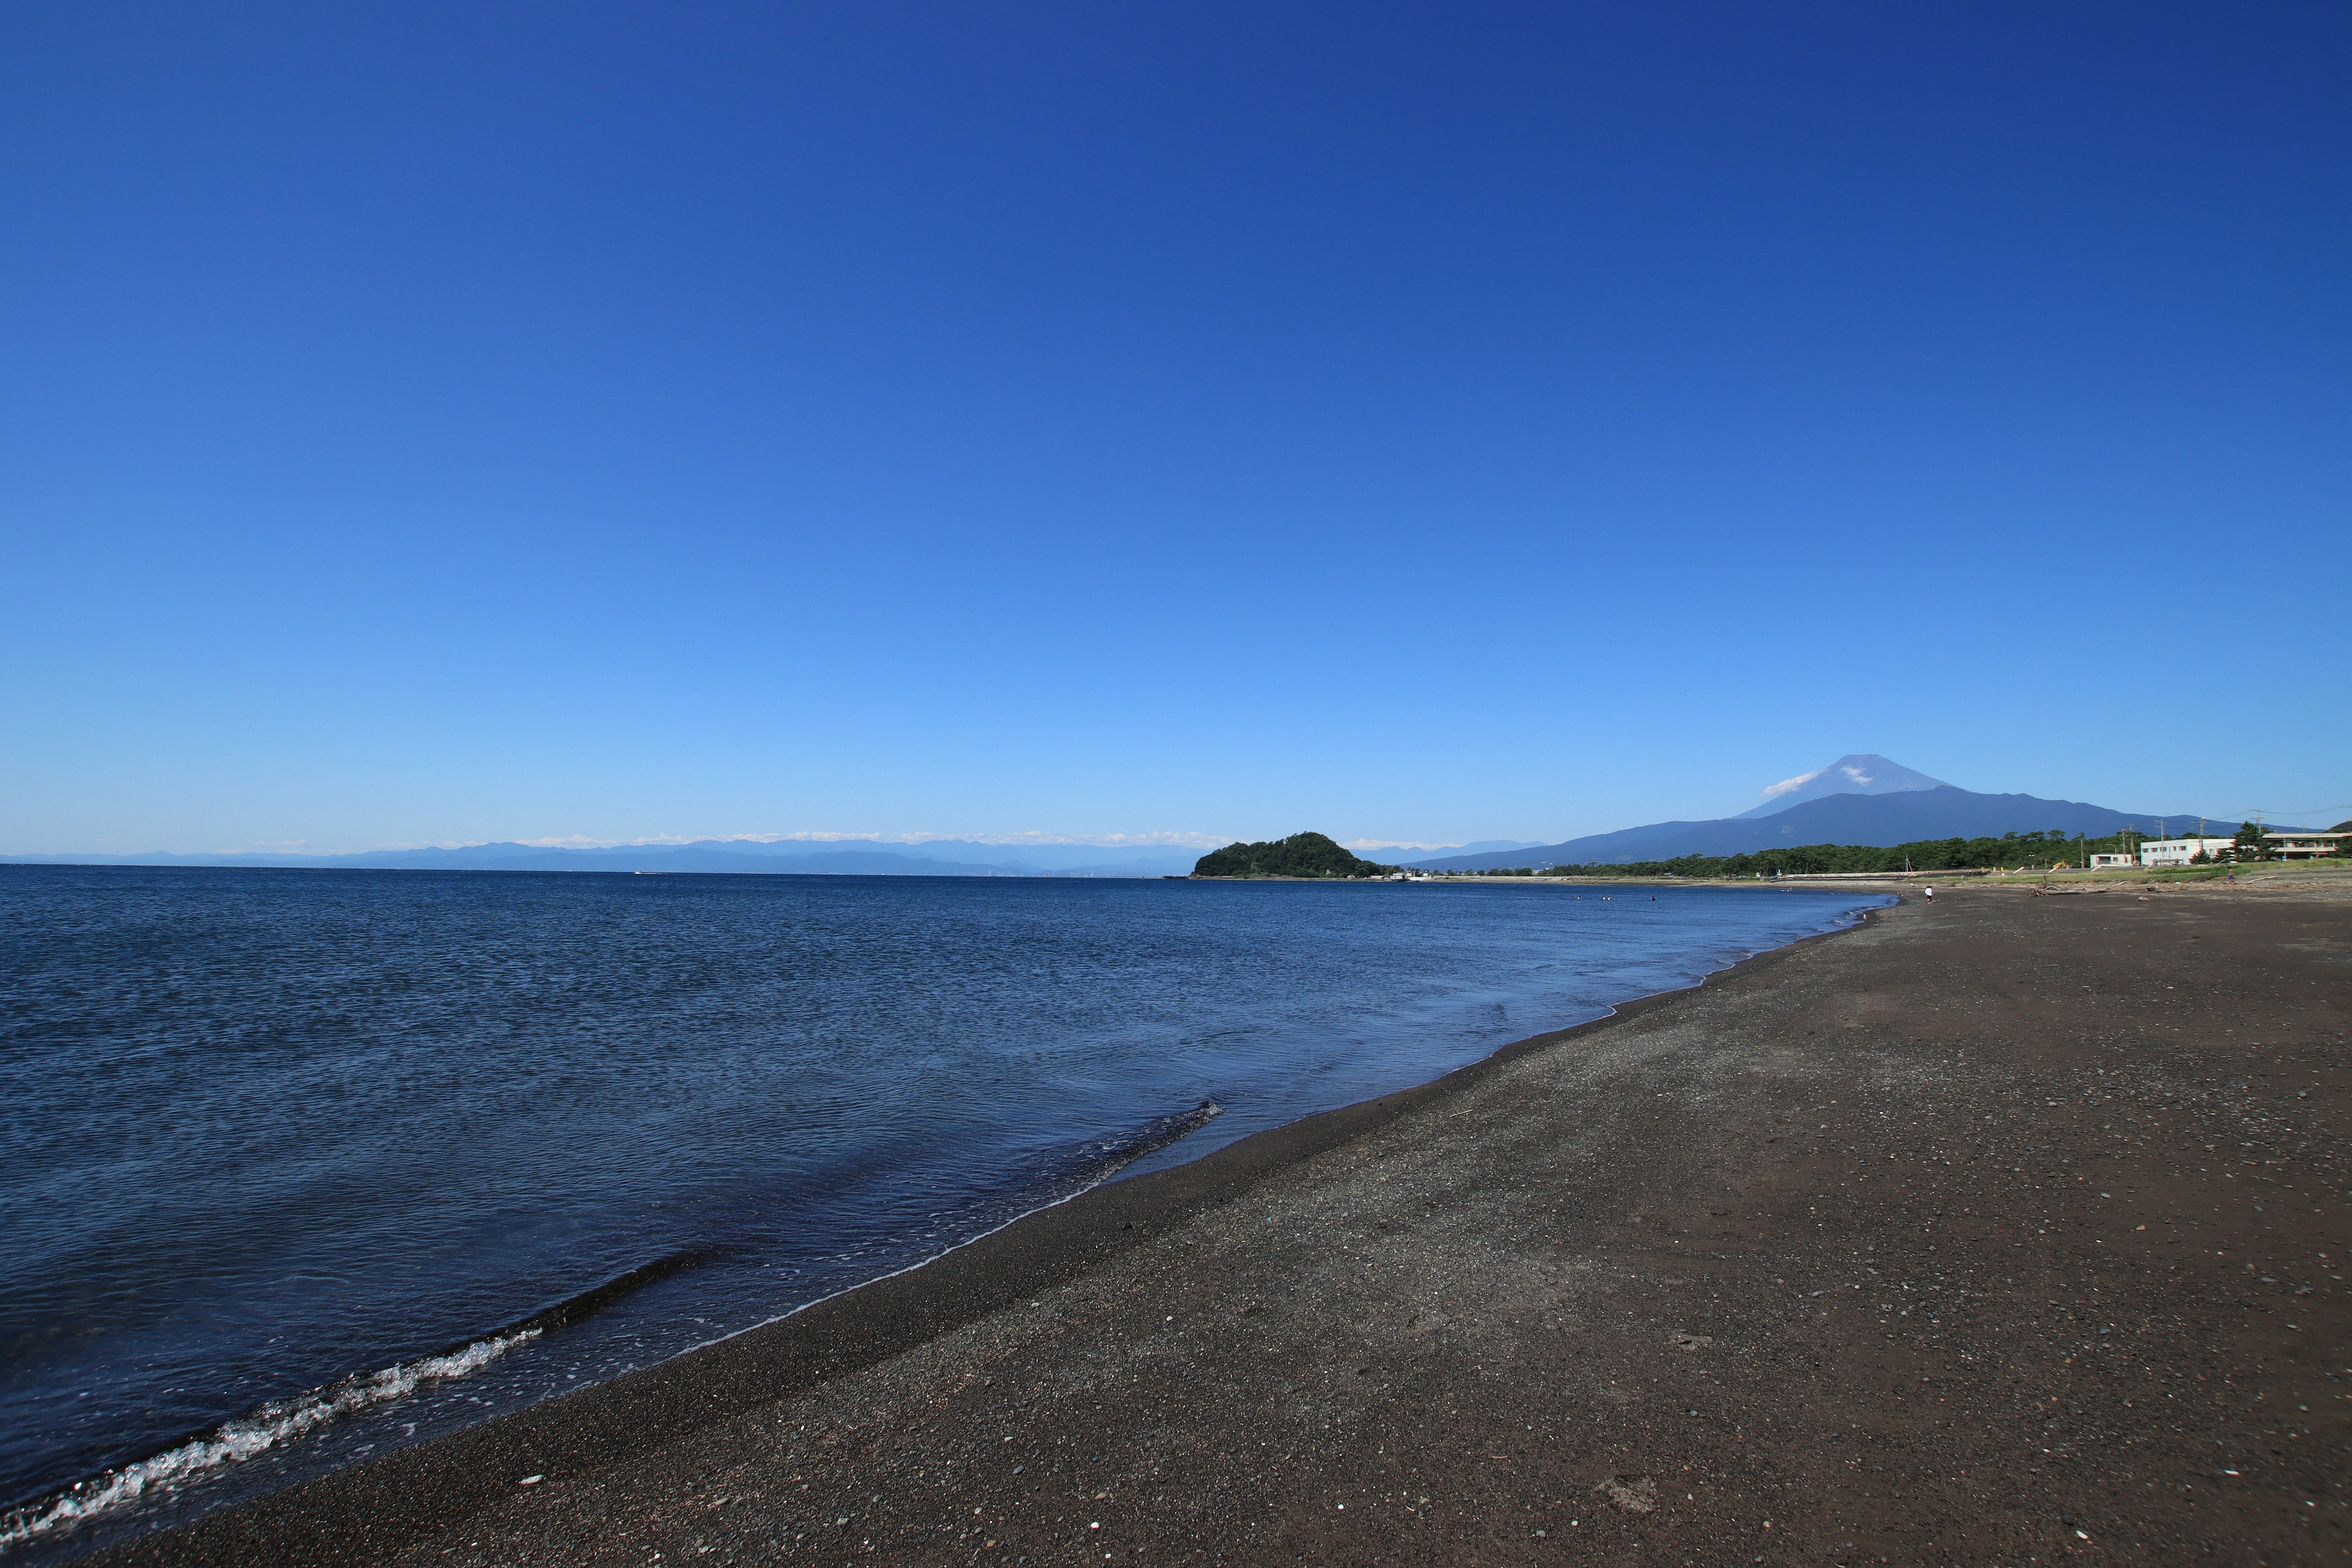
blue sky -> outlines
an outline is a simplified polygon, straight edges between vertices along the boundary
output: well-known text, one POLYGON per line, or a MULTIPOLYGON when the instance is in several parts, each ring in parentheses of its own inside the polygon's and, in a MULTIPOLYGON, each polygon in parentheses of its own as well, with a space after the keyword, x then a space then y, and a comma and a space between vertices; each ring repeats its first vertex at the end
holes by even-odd
POLYGON ((1748 807, 1766 784, 1864 750, 1961 784, 2151 810, 2284 811, 2352 799, 2344 692, 2352 439, 2352 15, 2340 7, 553 6, 128 6, 97 4, 0 15, 0 852, 809 832, 1538 839, 1748 807))

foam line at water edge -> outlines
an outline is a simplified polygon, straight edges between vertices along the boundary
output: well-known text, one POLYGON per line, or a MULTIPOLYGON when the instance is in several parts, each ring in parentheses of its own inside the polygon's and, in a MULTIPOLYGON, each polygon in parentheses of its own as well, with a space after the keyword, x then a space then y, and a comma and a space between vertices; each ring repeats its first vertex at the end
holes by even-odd
POLYGON ((723 1342, 756 1331, 881 1281, 908 1274, 1010 1227, 1034 1214, 1063 1205, 1102 1184, 1138 1160, 1183 1138, 1225 1110, 1213 1100, 1205 1100, 1192 1110, 1156 1119, 1129 1138, 1113 1141, 1117 1150, 1103 1159, 1084 1183, 1063 1194, 907 1265, 813 1299, 779 1314, 720 1336, 709 1343, 723 1342))
POLYGON ((250 1459, 287 1441, 356 1412, 403 1398, 422 1385, 467 1375, 541 1334, 541 1329, 531 1327, 478 1341, 457 1350, 352 1376, 293 1398, 268 1403, 204 1435, 146 1459, 116 1468, 0 1516, 0 1552, 135 1502, 152 1488, 168 1488, 221 1467, 250 1459))
POLYGON ((661 1258, 478 1339, 372 1373, 360 1373, 289 1399, 270 1402, 152 1457, 114 1469, 0 1515, 0 1555, 15 1546, 133 1503, 152 1487, 170 1487, 222 1466, 243 1461, 345 1416, 404 1397, 424 1385, 467 1375, 524 1343, 579 1322, 636 1289, 709 1259, 711 1251, 697 1247, 661 1258))

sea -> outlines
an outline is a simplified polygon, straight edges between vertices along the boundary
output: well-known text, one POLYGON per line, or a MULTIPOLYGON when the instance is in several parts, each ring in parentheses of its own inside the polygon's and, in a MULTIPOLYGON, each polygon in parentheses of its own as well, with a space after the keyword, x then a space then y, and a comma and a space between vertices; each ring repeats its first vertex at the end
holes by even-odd
POLYGON ((1849 924, 1885 898, 1849 890, 1049 879, 498 873, 0 866, 0 1561, 50 1563, 658 1362, 923 1260, 1101 1183, 1179 1163, 1307 1114, 1427 1081, 1527 1036, 1594 1019, 1628 999, 1689 985, 1748 955, 1849 924))

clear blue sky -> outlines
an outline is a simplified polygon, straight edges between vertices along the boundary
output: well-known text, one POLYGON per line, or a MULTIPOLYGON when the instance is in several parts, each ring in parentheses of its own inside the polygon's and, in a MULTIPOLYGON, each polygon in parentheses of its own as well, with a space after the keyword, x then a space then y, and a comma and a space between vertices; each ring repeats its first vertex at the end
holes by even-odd
POLYGON ((2352 12, 2341 6, 2022 6, 401 5, 10 5, 0 23, 0 851, 193 849, 805 831, 1539 838, 1746 808, 1769 782, 1866 750, 1958 784, 2153 810, 2290 809, 2351 799, 2352 12))

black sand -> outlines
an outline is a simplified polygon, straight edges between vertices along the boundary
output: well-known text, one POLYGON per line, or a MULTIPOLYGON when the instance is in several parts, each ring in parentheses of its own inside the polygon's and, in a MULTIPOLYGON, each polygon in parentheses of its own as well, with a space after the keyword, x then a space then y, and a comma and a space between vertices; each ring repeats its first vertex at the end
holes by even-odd
POLYGON ((1188 1168, 1105 1188, 919 1270, 674 1363, 108 1552, 121 1563, 2308 1563, 2345 1557, 2347 1403, 2347 1021, 2352 1019, 2352 902, 2206 889, 2034 896, 2021 889, 1949 891, 1583 1029, 1529 1042, 1442 1084, 1265 1134, 1188 1168))

